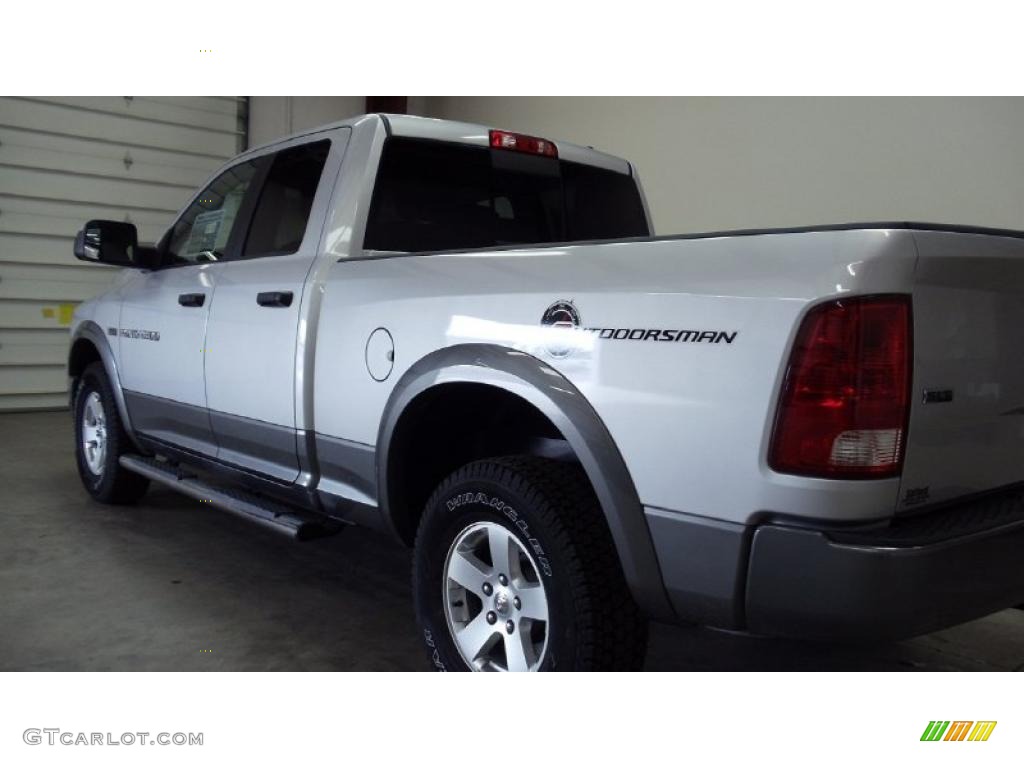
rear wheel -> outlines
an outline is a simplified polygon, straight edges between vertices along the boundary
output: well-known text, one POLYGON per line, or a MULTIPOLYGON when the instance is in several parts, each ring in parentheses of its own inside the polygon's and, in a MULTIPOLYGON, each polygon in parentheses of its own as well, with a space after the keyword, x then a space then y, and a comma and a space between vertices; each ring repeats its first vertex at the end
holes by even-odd
POLYGON ((414 588, 418 620, 434 666, 442 670, 517 671, 640 669, 646 648, 646 625, 631 598, 601 510, 580 468, 564 462, 522 456, 483 460, 465 466, 444 481, 428 503, 418 531, 414 557, 414 588))
POLYGON ((93 498, 104 503, 125 504, 136 502, 148 488, 149 480, 125 469, 119 463, 120 456, 131 451, 131 443, 119 416, 113 392, 102 363, 94 362, 84 370, 76 393, 74 413, 77 466, 82 483, 93 498))

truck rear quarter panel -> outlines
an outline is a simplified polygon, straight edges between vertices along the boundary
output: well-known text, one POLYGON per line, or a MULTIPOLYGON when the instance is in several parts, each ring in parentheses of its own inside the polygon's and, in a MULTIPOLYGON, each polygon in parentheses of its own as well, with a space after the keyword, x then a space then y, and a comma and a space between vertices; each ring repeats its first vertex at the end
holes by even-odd
POLYGON ((566 377, 592 404, 620 449, 644 505, 744 524, 767 512, 846 520, 891 515, 896 502, 899 479, 851 482, 778 476, 764 462, 778 392, 794 330, 807 307, 830 296, 910 291, 916 255, 910 234, 886 229, 644 241, 542 248, 338 260, 327 274, 317 338, 314 395, 317 433, 373 446, 376 442, 380 420, 394 384, 411 365, 437 348, 466 343, 497 344, 537 358, 566 377), (367 371, 367 343, 375 329, 384 327, 394 339, 394 368, 385 381, 378 381, 367 371), (596 329, 686 330, 717 333, 718 342, 602 338, 596 329), (541 324, 547 309, 559 301, 572 301, 585 331, 569 332, 541 324))

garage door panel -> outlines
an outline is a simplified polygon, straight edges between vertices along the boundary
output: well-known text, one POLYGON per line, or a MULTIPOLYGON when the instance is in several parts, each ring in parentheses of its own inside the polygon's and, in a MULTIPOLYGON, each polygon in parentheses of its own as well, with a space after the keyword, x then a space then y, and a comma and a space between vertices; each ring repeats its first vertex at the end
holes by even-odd
POLYGON ((96 200, 102 200, 109 205, 165 211, 169 217, 182 208, 194 192, 188 187, 169 186, 148 182, 126 181, 61 173, 43 169, 28 169, 7 167, 0 170, 0 195, 40 198, 88 204, 96 200))
POLYGON ((160 238, 173 220, 173 216, 165 211, 152 211, 104 206, 100 204, 69 203, 60 201, 38 200, 0 196, 0 233, 16 233, 58 236, 72 239, 88 220, 99 219, 130 221, 139 229, 140 242, 154 242, 160 238))
POLYGON ((157 97, 40 97, 31 99, 38 102, 63 106, 89 112, 94 112, 205 129, 238 137, 238 121, 235 110, 226 105, 219 110, 215 102, 204 102, 197 100, 174 101, 157 97))
POLYGON ((13 411, 48 410, 63 409, 68 408, 68 392, 47 394, 12 394, 0 396, 0 412, 13 411))
POLYGON ((142 96, 135 99, 178 105, 185 108, 209 111, 230 117, 238 122, 240 116, 244 116, 247 105, 244 97, 154 97, 142 96))
POLYGON ((0 299, 28 299, 81 302, 96 296, 112 284, 115 273, 108 269, 96 269, 82 262, 76 262, 81 267, 20 265, 0 263, 0 299))
POLYGON ((0 366, 20 366, 51 365, 62 366, 66 364, 68 351, 68 330, 63 328, 48 330, 30 330, 0 329, 0 366))
MULTIPOLYGON (((70 236, 66 237, 4 233, 0 233, 0 262, 33 264, 73 265, 78 263, 73 254, 73 240, 70 236)), ((99 269, 113 269, 102 265, 95 265, 99 269)))
POLYGON ((64 173, 103 177, 128 181, 145 181, 179 186, 186 190, 197 188, 210 176, 211 160, 185 154, 134 148, 125 148, 119 145, 75 140, 60 136, 36 134, 14 129, 0 128, 0 167, 47 169, 64 173))
POLYGON ((60 127, 57 132, 110 141, 126 142, 154 148, 194 152, 225 160, 237 154, 238 138, 236 134, 149 121, 139 118, 85 111, 72 107, 9 97, 0 98, 0 125, 31 130, 50 131, 55 125, 60 127))
POLYGON ((67 389, 67 375, 63 365, 55 366, 0 366, 0 408, 4 407, 2 396, 14 394, 38 394, 65 393, 67 389))
POLYGON ((60 302, 37 300, 0 300, 0 330, 15 330, 19 329, 30 330, 66 329, 70 326, 71 315, 77 302, 60 302))
POLYGON ((209 175, 210 170, 225 160, 200 153, 140 146, 131 142, 109 141, 104 138, 87 138, 57 130, 41 131, 0 125, 0 139, 4 144, 52 151, 69 155, 81 155, 99 158, 113 158, 123 163, 126 155, 130 155, 132 162, 148 163, 163 167, 189 169, 209 175))
POLYGON ((112 276, 117 271, 116 267, 95 263, 88 263, 77 260, 73 254, 73 237, 60 237, 25 235, 2 233, 0 237, 0 266, 6 264, 46 265, 64 267, 80 268, 92 273, 100 274, 107 273, 112 276))

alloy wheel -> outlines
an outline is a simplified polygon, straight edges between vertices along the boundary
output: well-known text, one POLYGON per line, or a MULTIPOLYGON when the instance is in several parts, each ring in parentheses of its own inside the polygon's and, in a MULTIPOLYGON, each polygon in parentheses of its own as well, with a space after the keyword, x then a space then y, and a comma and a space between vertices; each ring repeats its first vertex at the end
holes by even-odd
POLYGON ((445 611, 448 628, 463 659, 470 668, 481 671, 534 671, 542 665, 550 633, 550 623, 547 595, 532 555, 512 532, 497 523, 481 522, 466 527, 454 540, 445 562, 443 583, 445 611))
POLYGON ((93 391, 88 395, 83 408, 81 436, 83 452, 86 463, 90 471, 97 476, 102 475, 105 461, 107 446, 107 428, 105 414, 99 392, 93 391))

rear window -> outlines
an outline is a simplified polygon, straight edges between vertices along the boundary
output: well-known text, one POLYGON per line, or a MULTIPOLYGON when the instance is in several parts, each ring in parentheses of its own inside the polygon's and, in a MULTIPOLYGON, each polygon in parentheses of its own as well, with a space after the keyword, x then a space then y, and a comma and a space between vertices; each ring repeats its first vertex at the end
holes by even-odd
POLYGON ((405 138, 390 138, 385 145, 374 191, 364 245, 365 249, 412 252, 646 236, 649 232, 638 188, 630 175, 562 160, 487 148, 405 138))

